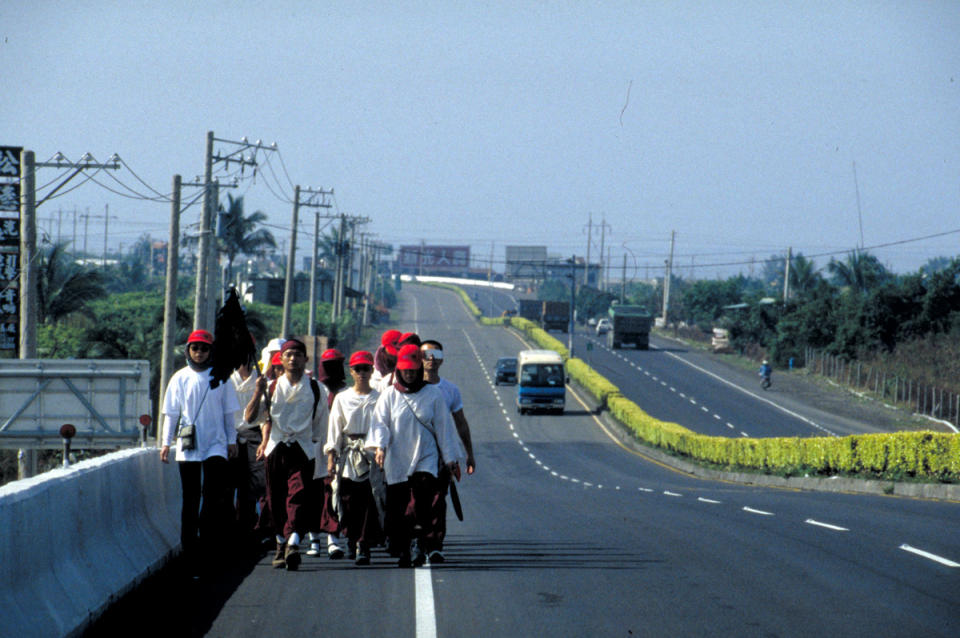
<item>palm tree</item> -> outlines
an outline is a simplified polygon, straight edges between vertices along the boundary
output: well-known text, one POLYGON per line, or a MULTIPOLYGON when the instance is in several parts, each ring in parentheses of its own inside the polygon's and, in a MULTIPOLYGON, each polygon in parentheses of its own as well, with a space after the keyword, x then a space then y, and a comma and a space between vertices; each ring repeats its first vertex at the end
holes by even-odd
POLYGON ((804 257, 802 253, 798 253, 792 260, 790 268, 790 288, 796 295, 802 295, 815 289, 818 283, 822 279, 815 269, 815 265, 813 261, 804 257))
POLYGON ((262 254, 269 248, 275 249, 277 245, 274 237, 270 231, 263 228, 256 228, 257 224, 261 224, 268 218, 265 213, 258 210, 248 216, 244 216, 243 196, 235 198, 228 193, 228 204, 225 209, 222 204, 219 209, 220 219, 218 233, 219 244, 220 250, 227 255, 227 267, 226 280, 230 281, 232 277, 232 265, 237 255, 243 254, 248 255, 262 254))
POLYGON ((846 261, 842 262, 833 259, 828 263, 828 268, 833 276, 833 280, 836 285, 854 290, 860 293, 865 293, 874 288, 889 277, 889 273, 874 255, 859 250, 855 250, 849 254, 846 261))
POLYGON ((82 310, 89 301, 101 298, 107 295, 101 274, 97 271, 73 262, 66 252, 66 241, 53 244, 48 250, 39 252, 38 281, 37 287, 38 303, 38 319, 41 324, 54 323, 71 314, 82 310))

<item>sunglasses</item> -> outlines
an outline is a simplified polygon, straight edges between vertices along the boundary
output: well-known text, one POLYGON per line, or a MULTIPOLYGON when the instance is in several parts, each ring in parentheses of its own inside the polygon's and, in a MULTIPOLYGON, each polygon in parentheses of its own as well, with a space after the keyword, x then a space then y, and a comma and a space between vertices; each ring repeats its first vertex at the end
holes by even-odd
POLYGON ((434 349, 422 350, 422 356, 424 360, 430 361, 434 360, 441 361, 443 360, 443 351, 434 349))
POLYGON ((194 342, 194 343, 189 344, 189 348, 194 351, 205 352, 210 350, 210 346, 206 344, 194 342))
POLYGON ((368 373, 372 372, 372 366, 368 364, 362 364, 358 365, 352 366, 352 370, 358 373, 368 373))

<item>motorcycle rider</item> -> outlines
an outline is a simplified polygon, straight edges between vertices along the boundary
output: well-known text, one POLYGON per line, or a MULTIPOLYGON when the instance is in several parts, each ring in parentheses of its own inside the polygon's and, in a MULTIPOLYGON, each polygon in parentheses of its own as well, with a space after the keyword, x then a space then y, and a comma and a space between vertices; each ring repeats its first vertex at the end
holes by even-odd
POLYGON ((769 363, 768 360, 764 359, 761 366, 759 373, 762 379, 761 384, 764 388, 770 387, 771 383, 772 368, 769 363))

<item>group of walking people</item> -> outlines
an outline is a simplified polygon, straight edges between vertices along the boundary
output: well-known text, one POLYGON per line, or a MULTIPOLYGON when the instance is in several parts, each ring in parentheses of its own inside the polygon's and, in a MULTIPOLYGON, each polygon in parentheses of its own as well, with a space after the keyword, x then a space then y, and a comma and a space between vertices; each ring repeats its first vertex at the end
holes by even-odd
POLYGON ((348 359, 334 348, 323 352, 315 376, 308 371, 307 347, 299 339, 273 340, 264 348, 261 366, 239 366, 228 383, 217 383, 211 375, 213 336, 205 330, 195 330, 185 344, 187 365, 171 378, 164 397, 160 460, 167 463, 174 447, 182 484, 181 540, 186 565, 196 577, 215 555, 211 544, 239 532, 258 544, 268 533, 276 538, 272 566, 296 571, 301 563, 301 547, 307 555, 321 555, 323 544, 330 559, 349 557, 358 565, 370 564, 372 548, 383 545, 402 567, 443 562, 447 492, 450 481, 475 471, 472 443, 458 387, 439 376, 444 347, 435 340, 422 341, 417 334, 385 331, 376 352, 356 351, 348 359), (346 382, 345 363, 352 383, 346 382))

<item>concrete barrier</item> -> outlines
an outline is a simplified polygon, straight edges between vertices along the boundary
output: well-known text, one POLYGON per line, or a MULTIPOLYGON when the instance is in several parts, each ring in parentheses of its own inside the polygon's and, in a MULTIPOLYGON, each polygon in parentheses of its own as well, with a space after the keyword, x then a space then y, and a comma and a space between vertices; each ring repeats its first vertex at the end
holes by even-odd
POLYGON ((124 450, 0 487, 0 636, 21 638, 77 635, 108 606, 165 563, 179 547, 180 487, 176 464, 163 465, 155 448, 124 450))

